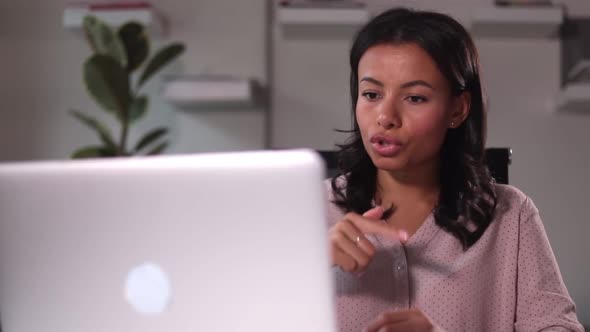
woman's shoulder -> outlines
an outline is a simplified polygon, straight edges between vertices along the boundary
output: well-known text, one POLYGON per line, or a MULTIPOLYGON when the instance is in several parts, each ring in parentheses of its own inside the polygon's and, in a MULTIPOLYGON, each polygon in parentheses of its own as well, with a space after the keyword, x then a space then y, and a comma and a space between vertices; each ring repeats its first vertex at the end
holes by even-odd
POLYGON ((512 216, 519 220, 525 214, 538 212, 530 197, 518 188, 511 185, 500 184, 496 184, 495 189, 497 197, 496 208, 496 216, 512 216))
POLYGON ((502 201, 518 203, 523 203, 528 197, 523 191, 518 188, 511 185, 503 184, 495 184, 495 190, 498 198, 498 202, 502 201))

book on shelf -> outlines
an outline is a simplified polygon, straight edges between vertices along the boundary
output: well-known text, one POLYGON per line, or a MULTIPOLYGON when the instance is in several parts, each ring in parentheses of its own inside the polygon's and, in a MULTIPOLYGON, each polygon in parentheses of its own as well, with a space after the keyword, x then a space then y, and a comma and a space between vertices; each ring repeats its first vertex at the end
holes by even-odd
POLYGON ((307 8, 311 9, 313 8, 322 9, 354 9, 363 8, 367 5, 363 2, 351 0, 284 0, 279 2, 279 6, 287 8, 307 8))
POLYGON ((131 10, 148 9, 152 9, 152 5, 148 2, 144 1, 128 1, 126 2, 98 2, 94 3, 90 2, 76 2, 68 4, 66 8, 69 9, 75 9, 91 11, 108 11, 131 10))
POLYGON ((84 17, 88 15, 94 15, 110 24, 118 25, 128 21, 137 21, 146 24, 151 24, 155 19, 152 7, 150 3, 142 1, 135 1, 132 2, 75 3, 69 4, 65 9, 63 19, 63 23, 65 27, 75 28, 79 28, 82 24, 84 17))
POLYGON ((508 7, 510 6, 515 7, 549 7, 554 5, 551 0, 496 0, 495 3, 497 6, 508 7))

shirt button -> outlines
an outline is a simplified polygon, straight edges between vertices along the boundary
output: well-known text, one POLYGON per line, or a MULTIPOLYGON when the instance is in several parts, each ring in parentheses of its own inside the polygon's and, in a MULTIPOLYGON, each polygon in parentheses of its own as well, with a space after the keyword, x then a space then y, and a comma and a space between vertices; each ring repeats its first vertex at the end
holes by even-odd
POLYGON ((396 266, 397 270, 401 270, 405 268, 405 264, 401 263, 396 266))

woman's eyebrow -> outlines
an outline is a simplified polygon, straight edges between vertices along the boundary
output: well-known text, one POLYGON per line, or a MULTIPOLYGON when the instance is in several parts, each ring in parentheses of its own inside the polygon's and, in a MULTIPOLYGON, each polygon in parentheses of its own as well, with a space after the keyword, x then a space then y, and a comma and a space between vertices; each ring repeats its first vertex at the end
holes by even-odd
POLYGON ((417 86, 423 86, 429 88, 433 90, 436 90, 432 85, 423 80, 415 80, 413 81, 407 82, 400 85, 400 88, 403 89, 412 87, 417 86))
MULTIPOLYGON (((429 88, 433 90, 436 90, 432 85, 427 82, 423 80, 414 80, 402 84, 400 85, 400 89, 404 89, 416 86, 423 86, 429 88)), ((364 76, 360 81, 361 82, 365 81, 379 86, 384 88, 384 83, 374 78, 368 76, 364 76)))
POLYGON ((381 87, 385 86, 384 85, 382 82, 374 78, 368 76, 364 76, 360 81, 361 82, 365 81, 371 83, 372 83, 381 87))

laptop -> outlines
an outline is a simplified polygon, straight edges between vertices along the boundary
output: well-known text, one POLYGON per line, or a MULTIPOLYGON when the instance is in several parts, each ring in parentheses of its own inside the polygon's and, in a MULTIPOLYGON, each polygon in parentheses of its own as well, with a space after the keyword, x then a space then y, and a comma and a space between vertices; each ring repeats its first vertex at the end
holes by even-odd
POLYGON ((335 331, 333 287, 329 264, 325 219, 324 166, 317 153, 306 150, 289 150, 72 161, 14 163, 0 164, 0 314, 3 332, 57 331, 62 332, 134 331, 149 332, 175 331, 335 331))

